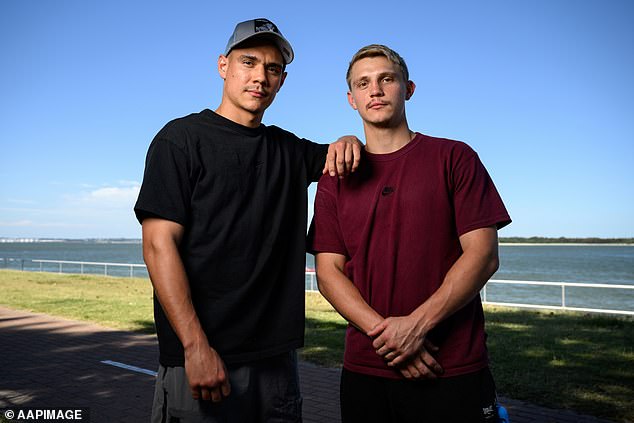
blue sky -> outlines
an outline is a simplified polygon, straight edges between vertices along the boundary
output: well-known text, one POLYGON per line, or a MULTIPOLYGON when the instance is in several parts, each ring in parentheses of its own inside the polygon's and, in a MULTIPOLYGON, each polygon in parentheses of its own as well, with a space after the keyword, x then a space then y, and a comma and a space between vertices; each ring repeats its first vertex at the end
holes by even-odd
POLYGON ((628 0, 428 1, 379 2, 371 1, 270 2, 50 1, 4 0, 0 4, 0 237, 141 237, 132 209, 142 176, 146 150, 154 134, 170 119, 219 105, 222 85, 216 70, 216 61, 237 21, 269 16, 292 43, 296 56, 285 84, 263 120, 319 142, 329 142, 346 133, 363 137, 361 120, 346 102, 345 73, 349 59, 358 48, 371 43, 383 43, 398 51, 406 60, 418 89, 406 106, 410 128, 426 134, 465 141, 477 151, 492 176, 515 222, 501 231, 502 236, 634 237, 634 2, 628 0))

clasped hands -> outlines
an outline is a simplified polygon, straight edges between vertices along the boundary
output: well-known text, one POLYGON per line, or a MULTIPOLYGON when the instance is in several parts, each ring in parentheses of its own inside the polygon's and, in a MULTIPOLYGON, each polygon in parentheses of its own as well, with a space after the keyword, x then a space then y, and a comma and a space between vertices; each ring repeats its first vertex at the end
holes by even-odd
POLYGON ((383 358, 390 367, 395 367, 406 379, 434 379, 444 371, 432 354, 438 351, 438 347, 434 345, 426 338, 426 334, 415 319, 410 316, 386 318, 366 334, 373 339, 373 346, 377 354, 383 358))

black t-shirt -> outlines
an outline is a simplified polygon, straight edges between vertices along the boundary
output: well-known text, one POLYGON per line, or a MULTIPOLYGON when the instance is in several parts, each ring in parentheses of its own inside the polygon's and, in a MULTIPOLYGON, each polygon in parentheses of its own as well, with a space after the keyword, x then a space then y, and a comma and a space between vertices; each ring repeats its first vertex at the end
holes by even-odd
MULTIPOLYGON (((180 250, 190 285, 194 306, 210 343, 227 363, 247 362, 275 355, 303 346, 305 246, 307 211, 307 186, 320 178, 328 146, 311 142, 274 126, 245 127, 207 110, 169 122, 155 137, 148 151, 143 182, 134 211, 140 221, 151 215, 183 224, 185 231, 180 250)), ((160 348, 160 363, 165 366, 184 366, 183 348, 155 296, 154 314, 160 348)))

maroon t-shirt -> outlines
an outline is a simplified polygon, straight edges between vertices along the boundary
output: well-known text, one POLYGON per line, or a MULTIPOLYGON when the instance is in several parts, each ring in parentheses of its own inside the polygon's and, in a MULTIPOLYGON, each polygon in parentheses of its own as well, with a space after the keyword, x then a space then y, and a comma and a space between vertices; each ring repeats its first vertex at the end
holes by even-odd
MULTIPOLYGON (((309 238, 309 251, 338 253, 346 256, 345 272, 371 307, 384 317, 408 315, 428 298, 441 286, 446 274, 462 253, 459 236, 473 230, 493 225, 499 228, 510 223, 510 218, 490 177, 474 151, 464 143, 417 134, 413 140, 398 151, 387 154, 366 153, 358 171, 343 180, 325 175, 320 179, 315 199, 314 216, 309 238)), ((477 295, 470 303, 432 330, 428 338, 440 348, 436 356, 447 377, 473 372, 488 366, 484 327, 484 318, 480 299, 477 295)), ((349 324, 343 366, 351 371, 388 378, 401 378, 400 373, 388 367, 372 346, 372 339, 349 324)))

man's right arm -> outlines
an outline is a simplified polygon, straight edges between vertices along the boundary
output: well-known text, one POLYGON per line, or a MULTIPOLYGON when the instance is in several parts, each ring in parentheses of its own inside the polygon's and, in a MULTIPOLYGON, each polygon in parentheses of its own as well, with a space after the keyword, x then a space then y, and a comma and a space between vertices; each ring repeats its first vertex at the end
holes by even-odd
POLYGON ((188 280, 178 248, 184 232, 183 225, 167 220, 156 218, 145 218, 142 223, 143 241, 143 254, 156 295, 166 315, 184 348, 185 354, 185 368, 193 398, 219 402, 231 392, 226 367, 217 352, 211 347, 193 306, 188 280))
POLYGON ((385 319, 368 305, 352 282, 345 274, 343 269, 346 261, 346 257, 340 254, 332 253, 318 253, 315 257, 317 278, 319 291, 344 318, 353 325, 366 334, 385 319))
MULTIPOLYGON (((371 331, 385 319, 367 303, 353 283, 344 273, 346 259, 344 255, 333 253, 317 253, 315 257, 318 286, 321 293, 338 312, 350 323, 367 335, 371 331)), ((414 357, 408 362, 402 364, 398 369, 404 377, 409 379, 416 378, 434 378, 438 372, 442 370, 436 361, 429 354, 427 349, 434 351, 437 349, 427 342, 420 355, 414 357)))

